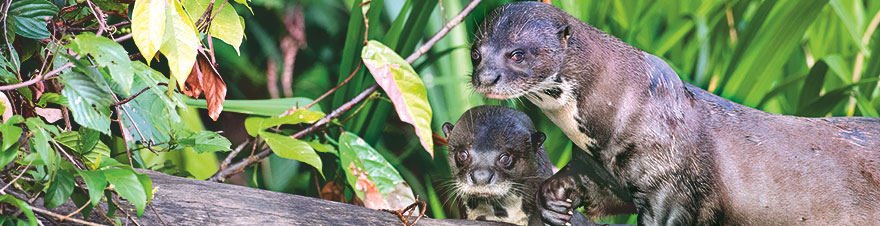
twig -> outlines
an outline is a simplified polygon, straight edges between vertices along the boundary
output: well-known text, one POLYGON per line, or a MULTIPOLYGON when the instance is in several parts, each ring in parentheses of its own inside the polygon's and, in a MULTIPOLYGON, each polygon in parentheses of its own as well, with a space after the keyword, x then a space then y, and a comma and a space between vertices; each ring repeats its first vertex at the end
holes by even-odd
POLYGON ((106 21, 104 19, 104 15, 100 8, 94 4, 93 4, 91 0, 86 0, 86 2, 91 10, 92 10, 97 20, 99 27, 97 32, 96 33, 97 36, 102 36, 103 32, 107 29, 106 21))
POLYGON ((158 213, 154 207, 153 207, 152 203, 149 203, 148 205, 152 211, 156 216, 157 218, 163 226, 167 226, 167 225, 162 218, 158 213))
POLYGON ((243 142, 239 145, 224 159, 219 168, 219 169, 223 169, 227 168, 235 156, 237 156, 247 145, 250 141, 246 140, 247 141, 243 142))
POLYGON ((114 39, 112 39, 116 42, 121 42, 126 40, 132 38, 132 33, 130 33, 125 35, 124 35, 114 39))
POLYGON ((141 94, 149 89, 150 89, 149 85, 148 87, 146 87, 137 93, 129 97, 109 105, 111 107, 113 107, 124 104, 130 101, 141 94))
POLYGON ((336 86, 326 92, 307 105, 302 108, 304 109, 308 109, 319 102, 320 101, 328 96, 333 93, 342 86, 349 82, 353 77, 360 69, 363 65, 359 62, 357 67, 355 69, 349 76, 336 86))
POLYGON ((46 216, 50 216, 55 218, 61 221, 69 221, 78 224, 92 226, 102 226, 102 224, 95 223, 74 218, 69 217, 46 210, 35 206, 31 206, 31 209, 35 212, 46 216))
MULTIPOLYGON (((294 134, 291 137, 299 139, 328 123, 350 109, 355 105, 364 100, 372 93, 378 90, 379 86, 376 82, 359 94, 310 126, 294 134)), ((473 0, 467 7, 460 12, 439 31, 427 42, 415 52, 408 56, 406 61, 411 64, 430 49, 436 42, 444 37, 449 31, 453 27, 462 21, 464 17, 472 11, 481 0, 473 0)), ((208 179, 210 181, 219 182, 223 182, 230 176, 242 170, 246 167, 259 161, 269 156, 273 152, 270 150, 265 150, 253 155, 232 165, 228 168, 220 170, 208 179)))
POLYGON ((17 176, 11 181, 0 189, 0 193, 5 193, 5 190, 10 186, 13 184, 25 173, 30 166, 30 165, 33 161, 33 159, 31 159, 31 160, 17 176))
POLYGON ((90 200, 86 202, 82 206, 73 212, 72 212, 65 216, 65 217, 69 217, 68 218, 80 212, 87 206, 91 204, 91 200, 90 200))
MULTIPOLYGON (((29 86, 52 76, 53 76, 63 70, 73 66, 73 63, 69 62, 56 69, 55 69, 44 74, 39 75, 27 81, 20 83, 0 86, 0 91, 16 89, 29 86)), ((75 58, 78 60, 80 57, 75 58)))
MULTIPOLYGON (((299 139, 323 126, 351 108, 353 106, 367 98, 370 94, 378 89, 378 84, 373 84, 357 96, 347 102, 307 128, 298 132, 290 137, 293 137, 299 139)), ((264 158, 269 156, 272 152, 271 150, 264 150, 243 160, 231 165, 230 167, 219 171, 208 179, 209 181, 222 182, 226 180, 228 176, 236 173, 248 166, 261 160, 264 158)))
POLYGON ((470 2, 466 8, 465 8, 451 20, 447 24, 422 46, 409 56, 406 59, 407 62, 412 63, 418 58, 422 55, 426 53, 429 49, 447 34, 450 30, 464 19, 482 0, 474 0, 470 2))

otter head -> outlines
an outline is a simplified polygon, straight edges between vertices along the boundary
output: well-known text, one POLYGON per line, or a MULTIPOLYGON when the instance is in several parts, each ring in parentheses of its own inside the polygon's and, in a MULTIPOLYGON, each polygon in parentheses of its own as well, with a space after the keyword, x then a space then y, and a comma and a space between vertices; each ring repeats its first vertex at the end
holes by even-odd
POLYGON ((454 191, 467 200, 472 198, 483 199, 501 198, 510 195, 522 195, 515 192, 522 192, 525 180, 535 178, 539 171, 539 164, 537 158, 538 151, 543 150, 543 145, 546 136, 541 132, 537 132, 528 117, 523 113, 510 108, 498 106, 479 106, 466 111, 455 125, 446 122, 441 128, 449 140, 449 151, 448 160, 452 170, 454 191))
POLYGON ((572 34, 572 30, 567 13, 551 5, 535 2, 519 2, 503 6, 493 11, 484 22, 477 33, 471 49, 471 57, 474 70, 472 74, 471 83, 476 91, 494 99, 510 99, 537 93, 546 93, 561 83, 560 70, 564 62, 569 38, 572 34))

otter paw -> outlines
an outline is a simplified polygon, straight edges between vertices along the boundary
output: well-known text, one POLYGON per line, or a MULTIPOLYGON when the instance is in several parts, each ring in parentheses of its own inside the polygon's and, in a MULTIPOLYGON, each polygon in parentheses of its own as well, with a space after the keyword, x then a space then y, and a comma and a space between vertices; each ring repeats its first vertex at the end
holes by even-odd
POLYGON ((580 204, 580 196, 577 190, 577 184, 573 177, 567 176, 555 175, 543 183, 541 188, 537 194, 542 217, 545 222, 552 225, 570 225, 570 221, 575 210, 580 204))

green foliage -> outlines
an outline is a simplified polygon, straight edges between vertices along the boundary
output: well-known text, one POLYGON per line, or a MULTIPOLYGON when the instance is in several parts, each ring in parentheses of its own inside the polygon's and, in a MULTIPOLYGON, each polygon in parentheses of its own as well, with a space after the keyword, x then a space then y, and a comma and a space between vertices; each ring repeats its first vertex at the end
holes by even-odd
POLYGON ((49 38, 50 33, 47 28, 47 23, 45 18, 54 16, 58 12, 58 8, 53 4, 46 0, 19 0, 11 3, 9 7, 8 15, 14 22, 14 33, 27 38, 38 39, 42 39, 49 38))

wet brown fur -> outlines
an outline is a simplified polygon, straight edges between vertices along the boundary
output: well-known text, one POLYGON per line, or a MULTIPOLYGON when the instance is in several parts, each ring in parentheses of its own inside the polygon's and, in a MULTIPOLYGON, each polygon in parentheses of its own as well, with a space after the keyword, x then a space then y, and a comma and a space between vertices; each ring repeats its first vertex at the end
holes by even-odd
MULTIPOLYGON (((637 206, 640 225, 868 225, 880 222, 880 118, 805 118, 768 113, 737 104, 681 81, 663 60, 633 47, 549 5, 533 2, 520 2, 503 6, 488 17, 473 46, 481 57, 475 63, 472 83, 478 92, 497 98, 527 97, 544 111, 590 158, 594 158, 637 206), (510 50, 527 49, 523 63, 509 61, 510 50)), ((588 192, 601 195, 602 191, 585 191, 586 172, 565 169, 546 182, 545 191, 550 194, 538 194, 549 202, 567 198, 572 191, 587 205, 592 205, 588 192), (559 184, 558 180, 573 177, 582 178, 576 185, 559 184)), ((538 203, 545 209, 548 203, 538 203)))

